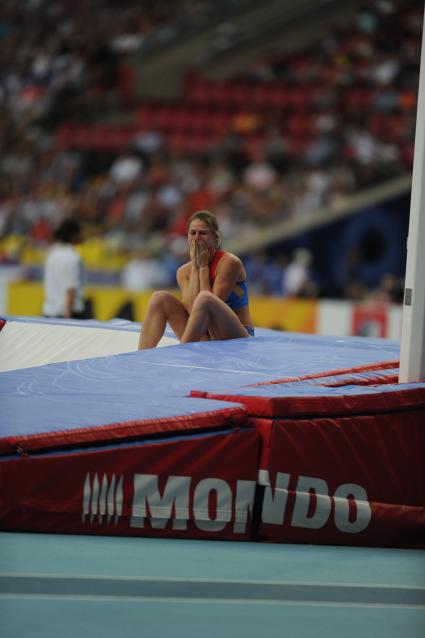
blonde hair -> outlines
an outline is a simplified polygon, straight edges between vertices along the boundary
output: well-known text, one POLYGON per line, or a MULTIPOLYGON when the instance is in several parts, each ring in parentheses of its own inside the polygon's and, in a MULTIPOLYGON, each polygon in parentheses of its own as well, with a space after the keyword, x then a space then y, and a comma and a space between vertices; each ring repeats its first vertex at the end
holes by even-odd
POLYGON ((195 219, 199 219, 208 225, 209 229, 214 233, 216 240, 216 247, 220 248, 222 236, 219 227, 218 221, 214 213, 206 210, 196 211, 188 220, 186 229, 188 233, 191 224, 195 219))

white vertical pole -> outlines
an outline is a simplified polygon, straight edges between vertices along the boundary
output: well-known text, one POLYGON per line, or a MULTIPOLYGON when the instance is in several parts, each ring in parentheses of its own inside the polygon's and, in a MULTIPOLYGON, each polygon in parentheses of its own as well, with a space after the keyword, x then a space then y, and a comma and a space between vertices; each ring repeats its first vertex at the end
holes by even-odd
POLYGON ((407 247, 407 256, 401 342, 399 383, 419 381, 425 381, 425 21, 424 19, 420 70, 414 155, 410 211, 409 228, 407 247))

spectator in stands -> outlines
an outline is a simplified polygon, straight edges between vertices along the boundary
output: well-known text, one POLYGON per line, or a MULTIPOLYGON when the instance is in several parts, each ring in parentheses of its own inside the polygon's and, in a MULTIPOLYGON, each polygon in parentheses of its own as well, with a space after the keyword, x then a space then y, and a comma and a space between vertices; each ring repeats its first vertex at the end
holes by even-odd
POLYGON ((110 175, 113 181, 118 185, 135 183, 137 179, 141 176, 143 169, 143 164, 140 158, 135 154, 131 152, 121 154, 115 159, 110 168, 110 175))
POLYGON ((121 280, 123 287, 127 290, 134 292, 138 292, 157 288, 170 285, 168 274, 160 260, 156 258, 153 252, 148 246, 144 246, 135 252, 122 271, 121 280))
POLYGON ((246 168, 243 174, 243 179, 246 186, 252 191, 257 193, 265 191, 273 187, 277 179, 277 173, 273 166, 269 161, 265 155, 263 147, 257 147, 253 159, 246 168))
POLYGON ((311 275, 312 254, 307 248, 297 248, 293 254, 292 259, 286 267, 283 273, 283 291, 286 296, 295 297, 315 297, 317 294, 317 290, 311 275))
POLYGON ((182 297, 181 301, 167 291, 157 291, 151 297, 140 335, 139 349, 153 348, 157 345, 164 333, 168 321, 181 343, 204 340, 221 340, 254 336, 254 329, 250 314, 245 270, 241 261, 236 255, 220 250, 220 231, 215 215, 207 211, 199 211, 190 217, 187 227, 187 237, 190 260, 178 268, 176 278, 182 297))
POLYGON ((371 297, 374 300, 389 303, 400 304, 403 302, 404 294, 404 283, 401 278, 392 273, 385 273, 382 277, 376 290, 372 292, 371 297))

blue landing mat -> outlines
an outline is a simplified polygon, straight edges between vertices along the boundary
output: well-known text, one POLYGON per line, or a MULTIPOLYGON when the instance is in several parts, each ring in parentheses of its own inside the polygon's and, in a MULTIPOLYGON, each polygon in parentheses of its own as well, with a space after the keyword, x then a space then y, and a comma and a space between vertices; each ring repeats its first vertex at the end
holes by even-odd
POLYGON ((30 393, 13 396, 1 396, 1 410, 0 439, 24 437, 47 432, 68 432, 80 428, 89 428, 113 426, 122 427, 124 437, 126 424, 132 427, 136 423, 162 419, 167 420, 178 429, 178 422, 190 422, 191 418, 199 417, 200 422, 205 415, 212 419, 216 413, 217 423, 224 423, 225 409, 229 409, 229 417, 240 410, 240 406, 234 403, 185 397, 175 397, 171 402, 167 397, 134 395, 128 392, 106 393, 98 392, 94 383, 84 391, 63 393, 48 389, 44 395, 30 393))
POLYGON ((399 357, 400 347, 398 342, 363 338, 334 338, 274 332, 272 336, 187 344, 99 358, 52 364, 40 367, 0 373, 0 393, 43 395, 53 392, 73 393, 80 392, 84 395, 92 388, 101 393, 119 395, 123 392, 143 396, 159 393, 167 397, 188 395, 191 390, 206 390, 219 387, 236 388, 245 385, 288 378, 297 378, 309 374, 319 374, 347 368, 397 361, 399 357))
POLYGON ((218 387, 225 387, 226 391, 261 382, 321 373, 384 362, 397 361, 399 354, 399 343, 394 341, 362 338, 336 338, 267 331, 267 336, 216 342, 188 344, 105 357, 53 364, 0 373, 0 396, 3 418, 2 437, 18 434, 86 427, 144 419, 156 419, 201 411, 215 410, 218 405, 187 397, 192 390, 212 390, 218 387))

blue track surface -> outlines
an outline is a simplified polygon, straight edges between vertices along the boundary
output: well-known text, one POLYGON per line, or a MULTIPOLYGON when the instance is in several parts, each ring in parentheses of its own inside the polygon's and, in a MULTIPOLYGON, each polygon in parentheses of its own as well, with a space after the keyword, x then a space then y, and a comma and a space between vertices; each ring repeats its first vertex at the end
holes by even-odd
POLYGON ((2 638, 69 638, 77 636, 111 638, 132 638, 138 636, 169 638, 173 636, 243 638, 294 636, 298 638, 325 638, 341 636, 345 638, 423 638, 425 626, 425 552, 421 551, 218 542, 16 534, 0 534, 0 610, 2 638))

